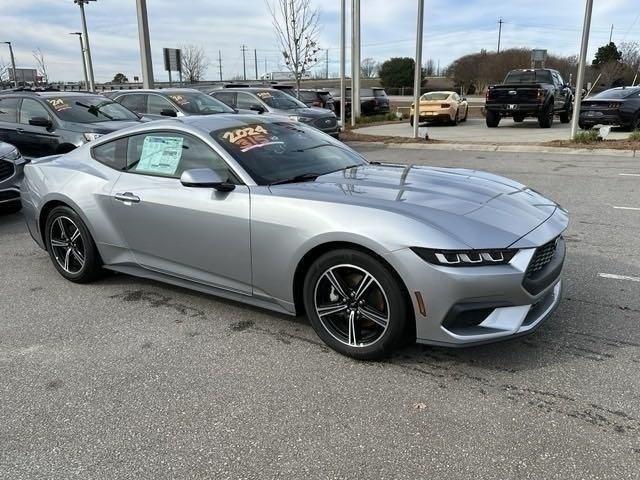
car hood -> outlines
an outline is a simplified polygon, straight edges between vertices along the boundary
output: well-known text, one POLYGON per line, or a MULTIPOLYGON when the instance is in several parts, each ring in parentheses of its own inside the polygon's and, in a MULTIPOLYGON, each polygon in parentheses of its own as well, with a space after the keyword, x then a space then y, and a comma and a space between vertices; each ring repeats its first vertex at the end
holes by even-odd
POLYGON ((367 165, 318 177, 315 181, 271 187, 273 194, 371 207, 396 212, 425 223, 449 235, 472 248, 506 248, 543 223, 559 208, 557 204, 519 183, 499 176, 475 170, 434 168, 408 165, 367 165))
POLYGON ((117 120, 115 121, 109 121, 89 123, 76 123, 70 124, 72 130, 80 132, 92 132, 106 134, 129 127, 135 126, 146 122, 142 120, 117 120))
POLYGON ((331 117, 335 115, 330 111, 325 109, 312 107, 314 108, 300 108, 289 110, 275 110, 274 113, 285 115, 298 115, 303 117, 312 118, 321 118, 330 116, 331 117))

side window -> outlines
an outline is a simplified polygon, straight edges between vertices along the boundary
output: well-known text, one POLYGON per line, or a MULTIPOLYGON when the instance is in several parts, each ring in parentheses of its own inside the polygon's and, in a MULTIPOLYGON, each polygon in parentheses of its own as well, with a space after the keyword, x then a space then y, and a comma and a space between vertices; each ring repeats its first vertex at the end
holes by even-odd
POLYGON ((223 159, 207 145, 200 140, 178 132, 154 132, 129 137, 126 157, 127 161, 126 170, 131 173, 174 178, 179 178, 185 170, 200 168, 209 168, 215 171, 223 178, 228 178, 233 182, 235 178, 223 159))
POLYGON ((216 92, 213 97, 232 107, 235 107, 235 101, 236 93, 234 92, 216 92))
POLYGON ((118 98, 117 101, 125 107, 134 112, 139 113, 146 113, 146 107, 145 96, 140 94, 131 94, 129 95, 125 95, 118 98))
POLYGON ((169 109, 177 112, 177 110, 169 101, 162 97, 158 95, 153 94, 147 96, 147 113, 155 115, 161 115, 162 110, 169 109))
POLYGON ((461 100, 459 95, 456 93, 454 93, 453 98, 454 101, 459 102, 461 100))
POLYGON ((19 102, 19 98, 6 98, 0 100, 0 122, 16 123, 17 119, 17 107, 19 102))
POLYGON ((253 106, 260 105, 261 102, 256 99, 251 95, 243 92, 237 92, 237 108, 242 109, 249 109, 253 106))
POLYGON ((51 119, 51 117, 45 107, 37 101, 29 98, 25 98, 22 102, 21 109, 20 107, 19 123, 24 124, 29 124, 29 120, 36 117, 41 117, 51 119))
POLYGON ((121 171, 125 169, 126 165, 126 151, 127 139, 123 138, 106 143, 95 147, 91 149, 92 157, 99 162, 113 169, 121 171))
POLYGON ((558 83, 559 81, 559 86, 564 86, 565 84, 564 80, 563 79, 560 74, 561 73, 557 73, 558 83))

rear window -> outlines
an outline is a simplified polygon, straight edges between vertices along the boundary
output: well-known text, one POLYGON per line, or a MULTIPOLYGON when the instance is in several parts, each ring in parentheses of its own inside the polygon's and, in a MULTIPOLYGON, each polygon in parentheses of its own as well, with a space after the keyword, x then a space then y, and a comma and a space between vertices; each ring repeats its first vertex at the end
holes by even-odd
POLYGON ((123 106, 112 100, 102 96, 76 96, 47 97, 45 100, 59 118, 64 121, 79 123, 89 123, 113 121, 128 120, 138 120, 138 116, 123 106))
POLYGON ((631 89, 611 89, 597 94, 589 98, 598 99, 623 99, 635 94, 640 93, 640 89, 631 90, 631 89))
POLYGON ((317 96, 316 92, 300 91, 300 100, 307 101, 312 101, 316 100, 317 96))
POLYGON ((370 97, 374 96, 374 92, 373 89, 364 88, 360 90, 360 96, 363 97, 370 97))
POLYGON ((385 90, 383 89, 374 89, 373 92, 375 97, 386 97, 387 95, 385 90))
POLYGON ((12 123, 17 123, 17 106, 20 98, 5 98, 0 100, 0 121, 12 123))
POLYGON ((553 83, 551 72, 543 70, 528 70, 526 71, 518 71, 510 72, 506 77, 504 81, 505 84, 516 84, 539 83, 553 83))
POLYGON ((450 93, 442 92, 430 92, 423 95, 422 94, 421 100, 424 101, 442 101, 446 100, 450 97, 450 93))

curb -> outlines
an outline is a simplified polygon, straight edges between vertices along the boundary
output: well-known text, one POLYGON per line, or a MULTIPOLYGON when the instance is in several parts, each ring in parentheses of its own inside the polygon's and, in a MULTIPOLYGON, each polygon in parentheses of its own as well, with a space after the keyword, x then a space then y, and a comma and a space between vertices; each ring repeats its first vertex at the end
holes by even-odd
POLYGON ((561 147, 550 147, 534 145, 498 145, 476 144, 438 143, 431 144, 409 143, 392 143, 357 141, 347 142, 350 146, 361 147, 369 147, 418 150, 461 151, 497 152, 508 153, 537 153, 590 156, 611 156, 631 158, 640 158, 640 150, 598 149, 571 148, 561 147))

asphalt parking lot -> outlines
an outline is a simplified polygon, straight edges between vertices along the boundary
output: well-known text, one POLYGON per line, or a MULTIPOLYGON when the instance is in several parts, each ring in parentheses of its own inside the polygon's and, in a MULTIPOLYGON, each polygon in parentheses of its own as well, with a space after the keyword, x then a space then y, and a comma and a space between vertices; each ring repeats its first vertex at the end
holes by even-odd
MULTIPOLYGON (((547 142, 557 140, 568 140, 570 136, 570 124, 561 124, 557 119, 551 129, 543 129, 539 127, 536 119, 530 118, 521 123, 516 123, 511 119, 502 119, 498 128, 487 128, 484 118, 470 118, 465 122, 461 123, 457 126, 452 126, 435 124, 427 126, 429 137, 435 140, 464 143, 488 143, 497 144, 512 143, 519 144, 547 142)), ((358 128, 353 132, 373 135, 403 137, 413 137, 413 129, 407 121, 392 124, 380 125, 358 128)), ((630 133, 613 128, 607 139, 627 139, 630 133)))
MULTIPOLYGON (((564 300, 554 315, 532 337, 463 350, 412 346, 379 363, 356 362, 336 354, 321 344, 304 317, 294 319, 162 284, 121 275, 110 275, 92 285, 77 285, 64 281, 27 233, 20 214, 0 217, 0 479, 318 478, 454 478, 495 479, 638 478, 640 459, 640 168, 636 158, 377 149, 366 149, 369 159, 483 169, 514 178, 554 198, 571 212, 564 300)), ((471 125, 448 129, 455 131, 474 129, 471 125)))

